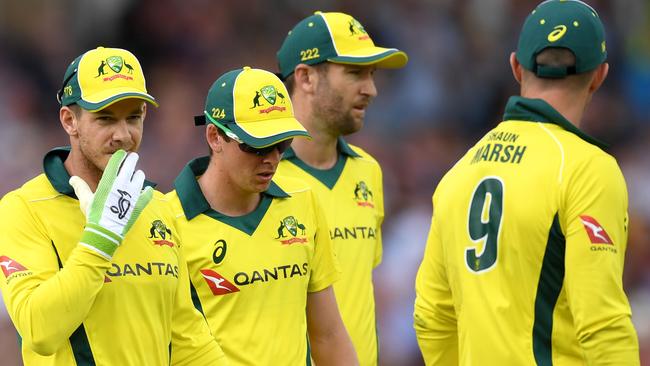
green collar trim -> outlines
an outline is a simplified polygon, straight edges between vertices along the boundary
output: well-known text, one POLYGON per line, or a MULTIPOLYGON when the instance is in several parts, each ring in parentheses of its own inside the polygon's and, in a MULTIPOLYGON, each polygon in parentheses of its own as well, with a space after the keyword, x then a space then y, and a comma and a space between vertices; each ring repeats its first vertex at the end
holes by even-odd
POLYGON ((69 154, 71 149, 70 145, 63 147, 58 147, 51 150, 45 155, 43 162, 43 169, 46 176, 56 191, 60 193, 76 199, 77 198, 73 189, 69 183, 70 176, 64 166, 64 162, 69 154))
POLYGON ((186 218, 189 221, 200 214, 204 214, 208 216, 238 229, 250 235, 255 231, 265 214, 274 198, 286 198, 290 196, 272 181, 268 189, 262 194, 262 198, 258 207, 250 213, 239 217, 233 217, 225 215, 211 208, 203 194, 196 178, 204 173, 209 165, 210 157, 204 156, 190 161, 183 169, 174 182, 174 185, 186 218))
POLYGON ((603 149, 608 148, 607 144, 587 134, 579 129, 569 121, 550 105, 542 99, 531 99, 518 96, 512 96, 508 101, 503 119, 504 121, 511 120, 530 121, 534 122, 551 123, 555 124, 572 133, 584 140, 603 149))
MULTIPOLYGON (((46 153, 43 162, 43 170, 46 176, 56 191, 72 198, 77 199, 77 197, 72 187, 69 183, 70 176, 66 169, 65 170, 64 162, 67 158, 71 150, 71 146, 64 146, 55 148, 46 153)), ((144 187, 149 186, 155 189, 156 183, 146 180, 145 179, 144 187)))
POLYGON ((357 153, 345 142, 343 138, 339 137, 337 145, 338 155, 337 162, 332 168, 324 170, 315 168, 310 166, 296 156, 294 149, 290 148, 283 154, 283 159, 288 161, 294 164, 318 180, 323 184, 330 189, 334 187, 341 175, 348 157, 357 158, 362 156, 357 153))

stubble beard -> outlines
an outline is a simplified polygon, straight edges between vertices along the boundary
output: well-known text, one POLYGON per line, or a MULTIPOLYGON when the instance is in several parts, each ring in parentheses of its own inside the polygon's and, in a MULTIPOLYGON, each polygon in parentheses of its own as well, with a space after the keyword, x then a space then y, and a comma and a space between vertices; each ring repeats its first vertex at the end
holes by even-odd
POLYGON ((321 93, 321 98, 315 101, 313 107, 314 115, 324 126, 326 130, 335 136, 345 136, 359 131, 363 126, 364 122, 363 118, 355 118, 352 114, 352 110, 346 107, 342 97, 334 93, 328 89, 321 93))

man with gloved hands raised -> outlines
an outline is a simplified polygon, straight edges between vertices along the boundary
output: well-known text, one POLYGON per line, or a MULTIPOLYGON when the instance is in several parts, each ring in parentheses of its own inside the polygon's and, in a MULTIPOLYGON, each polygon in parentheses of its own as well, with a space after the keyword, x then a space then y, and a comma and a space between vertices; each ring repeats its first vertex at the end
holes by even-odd
POLYGON ((58 98, 61 105, 59 119, 70 139, 70 147, 52 149, 44 158, 43 173, 7 195, 0 201, 0 270, 0 287, 9 314, 19 335, 24 365, 223 365, 226 361, 223 352, 210 334, 204 319, 192 306, 187 270, 171 215, 163 196, 152 189, 143 172, 136 169, 147 103, 156 104, 155 99, 147 93, 143 74, 138 60, 127 50, 99 47, 78 57, 68 66, 58 98))

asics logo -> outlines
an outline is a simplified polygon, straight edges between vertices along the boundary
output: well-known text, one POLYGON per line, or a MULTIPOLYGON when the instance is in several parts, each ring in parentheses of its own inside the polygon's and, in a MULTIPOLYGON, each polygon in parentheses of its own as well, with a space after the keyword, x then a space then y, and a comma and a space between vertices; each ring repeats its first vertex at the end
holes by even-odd
POLYGON ((555 29, 549 34, 547 38, 549 42, 553 43, 559 40, 564 36, 567 31, 567 27, 564 25, 559 25, 553 28, 555 29))
POLYGON ((115 205, 110 207, 111 212, 117 214, 119 219, 123 219, 129 211, 131 204, 130 200, 131 196, 128 192, 117 189, 118 193, 120 194, 120 199, 119 197, 116 207, 115 205))

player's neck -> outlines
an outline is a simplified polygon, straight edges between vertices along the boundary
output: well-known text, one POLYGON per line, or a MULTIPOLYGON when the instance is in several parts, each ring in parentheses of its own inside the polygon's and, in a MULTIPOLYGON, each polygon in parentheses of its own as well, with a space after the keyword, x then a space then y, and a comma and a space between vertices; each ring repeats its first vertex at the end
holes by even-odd
POLYGON ((100 170, 93 164, 77 149, 73 148, 70 152, 64 163, 64 167, 70 176, 77 176, 85 181, 93 192, 95 191, 102 176, 102 171, 100 170))
POLYGON ((576 127, 580 127, 585 108, 587 103, 586 96, 567 93, 559 92, 555 90, 549 91, 537 91, 534 93, 529 93, 532 95, 522 95, 525 97, 542 99, 545 101, 576 127))
POLYGON ((302 138, 294 139, 292 143, 292 148, 298 157, 309 166, 319 169, 330 169, 336 164, 338 157, 337 142, 338 144, 338 136, 334 136, 312 127, 307 124, 305 126, 309 133, 312 139, 302 138))
POLYGON ((203 175, 198 179, 198 183, 206 200, 212 209, 228 216, 235 217, 245 215, 255 210, 261 199, 261 193, 257 192, 251 192, 243 190, 227 178, 227 174, 220 173, 217 166, 210 162, 210 165, 203 175))

